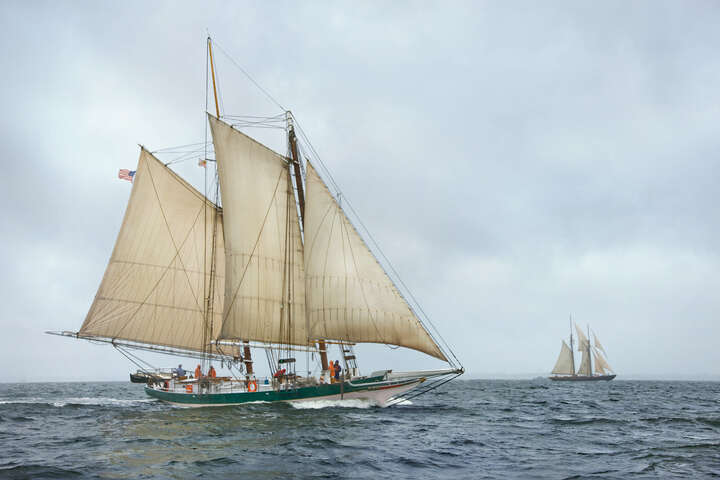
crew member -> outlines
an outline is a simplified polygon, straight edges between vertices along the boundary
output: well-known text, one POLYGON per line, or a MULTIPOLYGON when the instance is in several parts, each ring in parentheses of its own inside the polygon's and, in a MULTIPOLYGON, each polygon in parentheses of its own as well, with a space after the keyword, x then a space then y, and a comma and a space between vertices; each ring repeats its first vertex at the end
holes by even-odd
POLYGON ((216 372, 214 368, 215 367, 211 365, 209 370, 208 375, 211 378, 216 378, 216 372))
POLYGON ((202 365, 198 364, 195 370, 194 374, 196 379, 199 379, 202 375, 202 371, 201 366, 202 365))
POLYGON ((328 367, 330 375, 330 379, 331 383, 334 383, 335 379, 335 375, 334 371, 335 369, 335 365, 332 363, 334 362, 330 362, 328 367))
POLYGON ((342 367, 340 365, 338 360, 336 360, 334 364, 334 377, 336 381, 339 381, 340 377, 340 372, 342 371, 342 367))

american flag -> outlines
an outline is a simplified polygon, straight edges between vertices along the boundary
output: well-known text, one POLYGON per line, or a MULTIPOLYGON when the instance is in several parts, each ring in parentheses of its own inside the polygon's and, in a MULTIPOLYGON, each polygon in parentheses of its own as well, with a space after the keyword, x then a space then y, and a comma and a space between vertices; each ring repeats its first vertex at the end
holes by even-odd
POLYGON ((131 171, 127 169, 120 169, 119 171, 118 178, 132 182, 136 171, 131 171))

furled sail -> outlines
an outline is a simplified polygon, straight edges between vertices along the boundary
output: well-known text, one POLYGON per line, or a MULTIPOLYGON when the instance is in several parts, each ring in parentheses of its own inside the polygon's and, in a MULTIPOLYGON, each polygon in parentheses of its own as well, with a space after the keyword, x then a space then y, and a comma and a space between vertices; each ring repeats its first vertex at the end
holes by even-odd
POLYGON ((589 352, 587 349, 582 351, 581 363, 576 374, 580 375, 584 375, 591 376, 590 359, 589 352))
POLYGON ((442 360, 446 358, 404 300, 342 210, 310 162, 307 167, 305 217, 304 222, 305 245, 306 301, 310 337, 314 339, 328 339, 356 342, 382 343, 403 346, 423 352, 442 360))
POLYGON ((553 374, 563 374, 570 375, 574 374, 573 367, 573 361, 572 352, 564 340, 562 341, 561 350, 558 359, 552 371, 553 374))
POLYGON ((608 355, 607 354, 601 343, 600 343, 598 338, 594 331, 593 334, 595 347, 599 349, 606 355, 608 355))
POLYGON ((212 116, 209 115, 215 149, 223 204, 226 256, 226 273, 223 323, 219 338, 224 339, 300 345, 308 345, 305 315, 305 301, 302 242, 289 169, 285 158, 212 116))
POLYGON ((589 342, 587 338, 583 332, 581 328, 579 328, 575 323, 575 328, 577 333, 578 339, 577 351, 582 352, 583 352, 589 348, 589 342))
MULTIPOLYGON (((93 303, 79 332, 79 336, 119 339, 196 351, 203 351, 204 305, 212 255, 213 225, 217 210, 215 205, 144 149, 141 152, 130 198, 121 229, 101 284, 93 303)), ((217 220, 214 314, 212 321, 212 333, 220 330, 224 271, 224 256, 222 218, 218 213, 217 220)))

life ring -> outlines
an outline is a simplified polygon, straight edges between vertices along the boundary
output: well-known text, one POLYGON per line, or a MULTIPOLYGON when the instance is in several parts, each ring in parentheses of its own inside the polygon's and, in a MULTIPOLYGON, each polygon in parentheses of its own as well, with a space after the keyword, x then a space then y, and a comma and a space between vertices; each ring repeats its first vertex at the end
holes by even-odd
POLYGON ((258 385, 256 381, 254 380, 252 380, 248 382, 247 387, 248 392, 252 393, 257 392, 258 388, 258 385))
POLYGON ((186 393, 193 393, 193 385, 191 384, 187 384, 185 385, 186 393))

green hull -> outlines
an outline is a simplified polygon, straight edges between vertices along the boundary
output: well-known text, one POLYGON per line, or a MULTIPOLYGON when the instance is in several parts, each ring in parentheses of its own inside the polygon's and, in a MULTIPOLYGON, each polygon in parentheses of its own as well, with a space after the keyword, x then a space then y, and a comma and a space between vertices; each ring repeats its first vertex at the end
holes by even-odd
POLYGON ((388 390, 405 390, 425 380, 421 378, 402 381, 384 381, 382 376, 360 379, 350 382, 309 386, 285 390, 227 393, 212 393, 204 394, 172 392, 151 388, 146 385, 145 392, 149 396, 163 401, 190 406, 209 406, 232 405, 255 402, 283 402, 309 400, 315 398, 332 397, 342 399, 348 394, 353 398, 358 398, 357 392, 367 392, 369 398, 388 390))

